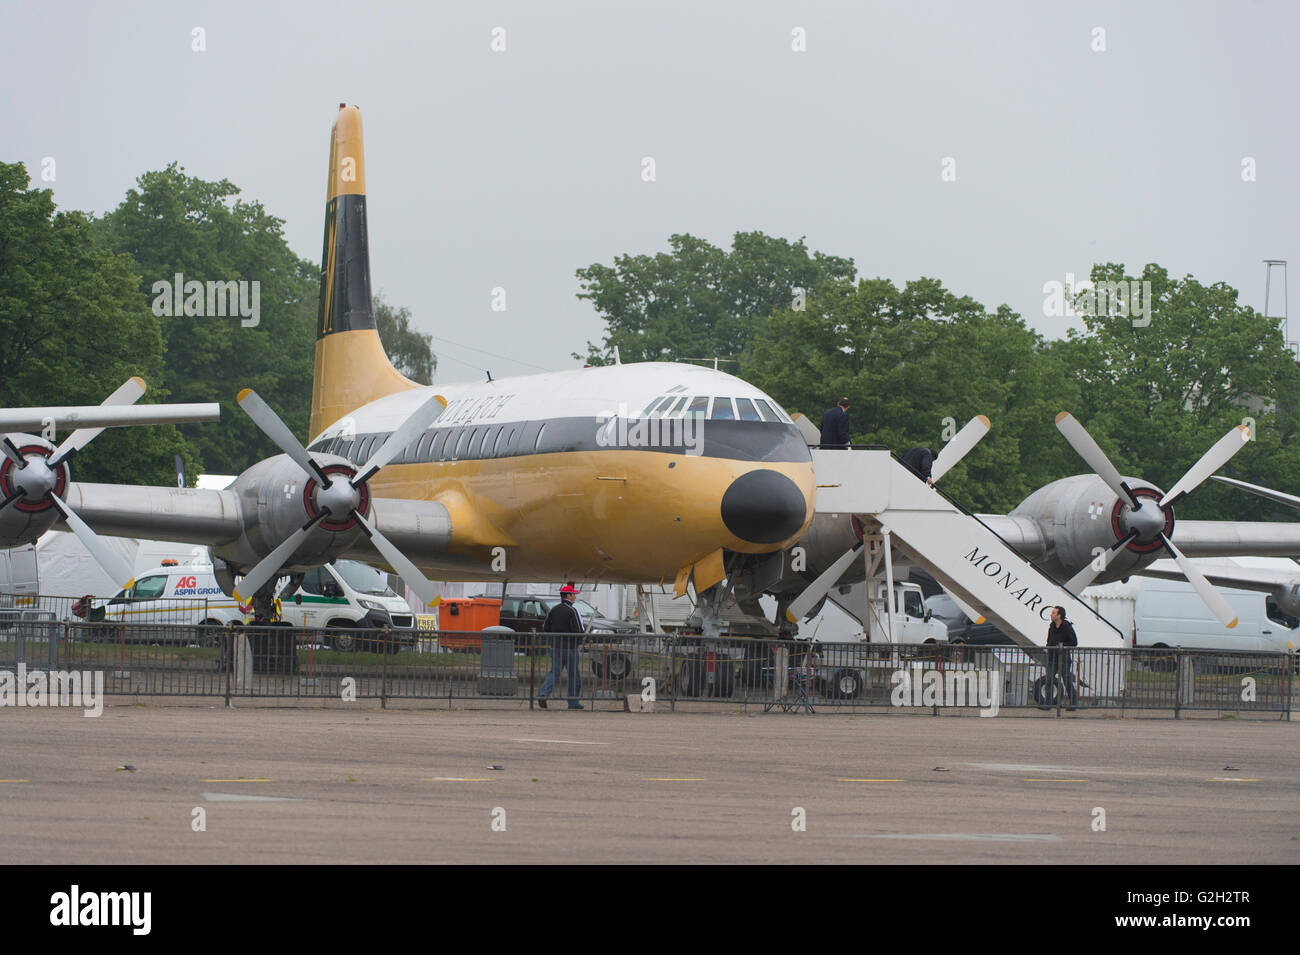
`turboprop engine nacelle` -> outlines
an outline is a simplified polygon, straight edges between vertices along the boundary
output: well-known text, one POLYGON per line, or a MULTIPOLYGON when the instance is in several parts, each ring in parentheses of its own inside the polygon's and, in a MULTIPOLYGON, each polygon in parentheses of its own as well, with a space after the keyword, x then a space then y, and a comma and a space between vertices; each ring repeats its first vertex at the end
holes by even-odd
POLYGON ((1053 482, 1034 492, 1012 511, 1010 516, 1035 520, 1045 537, 1047 555, 1040 565, 1059 579, 1066 580, 1135 531, 1137 535, 1124 547, 1106 557, 1105 568, 1094 581, 1101 583, 1121 579, 1163 555, 1160 533, 1171 535, 1175 524, 1172 506, 1160 509, 1161 490, 1148 482, 1133 478, 1124 478, 1141 505, 1139 510, 1117 495, 1097 475, 1078 475, 1053 482))
POLYGON ((259 462, 240 474, 231 488, 238 496, 244 532, 236 543, 218 548, 214 554, 239 570, 246 571, 268 555, 328 506, 331 515, 321 519, 283 564, 283 571, 304 570, 333 560, 354 543, 363 532, 349 513, 352 507, 369 517, 370 497, 366 484, 355 490, 348 483, 357 469, 345 459, 337 456, 317 453, 312 456, 324 473, 334 479, 329 489, 324 489, 316 476, 309 476, 285 453, 259 462))
POLYGON ((70 480, 70 470, 66 460, 51 469, 46 463, 55 450, 51 443, 40 437, 21 433, 9 433, 7 437, 27 463, 26 468, 19 468, 10 457, 0 457, 0 500, 9 500, 8 506, 0 507, 0 546, 4 548, 32 543, 53 526, 61 515, 48 495, 51 491, 63 499, 70 480))

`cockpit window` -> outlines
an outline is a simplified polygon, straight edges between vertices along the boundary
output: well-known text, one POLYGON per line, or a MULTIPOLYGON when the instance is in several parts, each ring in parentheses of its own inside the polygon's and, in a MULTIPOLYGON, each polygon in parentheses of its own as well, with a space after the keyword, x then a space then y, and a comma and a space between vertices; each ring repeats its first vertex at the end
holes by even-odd
POLYGON ((1300 621, 1283 612, 1273 596, 1266 597, 1266 612, 1269 619, 1286 627, 1293 630, 1300 626, 1300 621))
POLYGON ((755 399, 755 403, 762 415, 763 420, 773 422, 780 420, 770 404, 766 400, 760 399, 755 399))
POLYGON ((680 397, 675 402, 664 414, 664 417, 677 417, 682 411, 686 404, 690 399, 687 397, 680 397))
POLYGON ((712 420, 735 420, 735 412, 730 398, 726 397, 717 397, 713 398, 712 412, 710 416, 712 420))
POLYGON ((709 397, 693 397, 687 410, 689 414, 696 415, 700 417, 707 417, 709 402, 709 397))
POLYGON ((762 421, 761 416, 750 399, 744 398, 737 398, 736 403, 740 420, 745 421, 762 421))

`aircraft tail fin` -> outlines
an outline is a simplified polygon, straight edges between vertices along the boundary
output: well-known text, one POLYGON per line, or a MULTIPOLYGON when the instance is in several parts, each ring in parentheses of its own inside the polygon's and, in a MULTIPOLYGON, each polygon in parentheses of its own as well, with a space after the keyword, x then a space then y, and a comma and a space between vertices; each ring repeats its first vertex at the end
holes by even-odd
POLYGON ((380 397, 420 386, 399 373, 390 363, 378 336, 371 294, 365 186, 365 169, 360 108, 342 104, 332 130, 322 261, 320 295, 309 430, 311 440, 344 415, 380 397))

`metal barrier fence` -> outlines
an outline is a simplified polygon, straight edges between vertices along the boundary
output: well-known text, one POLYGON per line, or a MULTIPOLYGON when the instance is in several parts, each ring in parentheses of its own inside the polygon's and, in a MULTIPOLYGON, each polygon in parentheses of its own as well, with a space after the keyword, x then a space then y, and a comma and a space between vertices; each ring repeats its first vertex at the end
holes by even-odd
POLYGON ((83 606, 80 596, 29 595, 0 593, 0 628, 12 621, 26 619, 40 619, 64 622, 116 622, 130 624, 179 624, 209 620, 222 624, 238 611, 238 603, 232 598, 152 598, 144 599, 113 597, 93 599, 83 606))
MULTIPOLYGON (((549 634, 399 630, 315 629, 64 622, 36 618, 0 624, 0 670, 102 672, 105 695, 342 700, 441 700, 503 700, 536 707, 555 661, 573 666, 581 680, 572 701, 587 708, 618 709, 652 699, 657 708, 676 709, 679 703, 711 702, 796 712, 894 710, 931 713, 1035 708, 1056 712, 1097 710, 1124 716, 1127 711, 1270 713, 1289 720, 1298 690, 1296 654, 1170 650, 1073 649, 1056 658, 1047 650, 942 645, 830 644, 788 640, 642 635, 587 635, 558 638, 556 652, 549 634)), ((567 672, 555 679, 546 704, 565 706, 570 691, 567 672)))

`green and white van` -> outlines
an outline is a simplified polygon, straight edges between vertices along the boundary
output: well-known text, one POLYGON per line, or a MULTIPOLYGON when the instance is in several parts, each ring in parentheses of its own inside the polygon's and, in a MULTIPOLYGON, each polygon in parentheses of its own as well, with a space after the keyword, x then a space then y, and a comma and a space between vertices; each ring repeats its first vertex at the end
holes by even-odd
POLYGON ((345 650, 357 649, 357 640, 345 630, 390 628, 394 640, 403 645, 415 644, 417 636, 414 614, 404 599, 390 588, 384 575, 367 565, 354 561, 341 559, 309 571, 296 591, 291 595, 281 591, 281 620, 297 627, 320 628, 340 628, 344 631, 332 635, 329 641, 332 649, 345 650))

